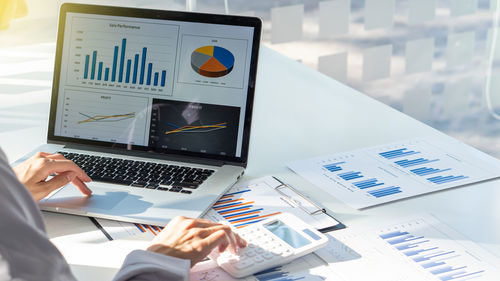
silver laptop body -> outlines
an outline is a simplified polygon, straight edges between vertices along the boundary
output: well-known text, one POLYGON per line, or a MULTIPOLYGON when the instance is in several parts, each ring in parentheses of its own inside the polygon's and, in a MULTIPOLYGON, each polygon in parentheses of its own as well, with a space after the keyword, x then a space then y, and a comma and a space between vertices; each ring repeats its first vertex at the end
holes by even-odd
POLYGON ((39 202, 42 210, 165 226, 173 216, 200 217, 243 173, 247 163, 252 109, 261 29, 261 21, 256 18, 77 4, 64 4, 61 8, 47 143, 15 162, 24 161, 38 151, 61 153, 81 166, 95 180, 88 184, 94 194, 87 198, 70 184, 54 192, 39 202))

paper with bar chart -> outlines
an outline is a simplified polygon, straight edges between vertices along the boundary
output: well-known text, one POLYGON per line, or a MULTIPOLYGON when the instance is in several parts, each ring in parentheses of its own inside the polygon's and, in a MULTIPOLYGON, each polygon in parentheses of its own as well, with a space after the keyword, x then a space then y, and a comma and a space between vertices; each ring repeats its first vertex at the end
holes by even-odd
POLYGON ((95 219, 99 224, 104 232, 110 236, 113 240, 117 240, 125 238, 136 235, 143 234, 143 238, 150 240, 154 238, 164 227, 158 226, 126 222, 96 218, 95 219))
POLYGON ((66 90, 64 94, 63 117, 59 125, 61 136, 73 137, 92 140, 141 145, 147 144, 147 121, 148 99, 145 97, 134 97, 121 95, 105 94, 89 94, 85 92, 66 90))
POLYGON ((152 24, 141 22, 100 19, 92 19, 74 16, 71 21, 72 28, 69 39, 69 59, 66 80, 67 85, 110 90, 127 91, 139 93, 166 95, 172 95, 175 60, 177 52, 177 41, 179 26, 164 24, 152 24))
POLYGON ((498 258, 478 245, 470 241, 457 232, 430 215, 425 214, 417 217, 407 218, 383 227, 378 226, 370 230, 353 228, 342 231, 328 233, 332 238, 327 246, 315 252, 320 257, 329 263, 330 269, 348 280, 360 280, 383 281, 391 280, 410 281, 432 280, 443 281, 486 280, 498 280, 500 273, 496 267, 500 262, 498 258), (341 259, 337 257, 352 255, 353 251, 358 258, 341 259))
POLYGON ((219 222, 226 222, 236 228, 241 228, 252 224, 281 213, 291 213, 317 229, 321 229, 337 225, 340 223, 330 216, 322 212, 311 215, 312 211, 319 209, 299 196, 290 197, 286 192, 279 192, 275 189, 282 184, 270 176, 243 183, 239 183, 233 187, 216 202, 212 208, 204 216, 204 218, 219 222))
POLYGON ((495 178, 500 176, 500 161, 458 141, 448 137, 430 137, 420 138, 369 148, 293 162, 288 164, 291 169, 311 182, 344 202, 352 207, 360 209, 400 199, 445 189, 495 178))

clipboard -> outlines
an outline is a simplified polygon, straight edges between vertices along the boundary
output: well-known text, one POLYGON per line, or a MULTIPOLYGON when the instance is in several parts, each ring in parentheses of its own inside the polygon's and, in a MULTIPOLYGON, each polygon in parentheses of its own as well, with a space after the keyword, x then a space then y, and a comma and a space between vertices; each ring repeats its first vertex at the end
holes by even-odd
POLYGON ((312 216, 320 214, 324 214, 327 215, 339 223, 333 226, 317 229, 321 232, 324 233, 337 230, 344 229, 347 227, 341 222, 328 213, 326 209, 306 196, 290 185, 285 183, 273 175, 272 177, 281 184, 274 188, 279 194, 288 199, 290 203, 301 209, 305 212, 312 216), (308 206, 304 205, 307 204, 308 206))

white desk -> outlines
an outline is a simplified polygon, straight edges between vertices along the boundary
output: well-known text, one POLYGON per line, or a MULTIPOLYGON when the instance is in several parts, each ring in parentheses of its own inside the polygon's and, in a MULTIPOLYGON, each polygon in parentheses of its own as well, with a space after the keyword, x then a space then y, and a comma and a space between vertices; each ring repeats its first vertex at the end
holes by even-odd
MULTIPOLYGON (((367 220, 388 219, 425 212, 429 212, 500 257, 500 190, 495 186, 500 185, 500 180, 435 193, 367 209, 362 211, 355 210, 323 192, 286 168, 285 162, 330 153, 339 152, 418 136, 441 134, 435 130, 395 110, 298 63, 264 47, 261 53, 251 139, 249 164, 245 177, 247 179, 273 174, 306 193, 329 209, 340 220, 348 226, 362 224, 367 220)), ((96 242, 105 240, 88 220, 78 217, 46 213, 45 217, 48 228, 49 236, 69 241, 88 242, 96 242)), ((45 124, 13 132, 0 133, 0 145, 5 148, 12 159, 35 147, 45 139, 45 124)), ((65 253, 66 257, 80 253, 65 253)))

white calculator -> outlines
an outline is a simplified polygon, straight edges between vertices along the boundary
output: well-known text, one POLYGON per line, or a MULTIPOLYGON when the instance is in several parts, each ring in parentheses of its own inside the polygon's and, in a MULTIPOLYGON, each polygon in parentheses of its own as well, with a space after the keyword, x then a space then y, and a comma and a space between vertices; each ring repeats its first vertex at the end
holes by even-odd
POLYGON ((235 278, 241 278, 267 269, 285 264, 297 258, 310 253, 324 246, 329 242, 326 236, 291 214, 281 214, 235 231, 248 242, 248 246, 240 250, 237 255, 232 254, 227 251, 221 253, 216 249, 208 256, 217 262, 218 265, 235 278))

